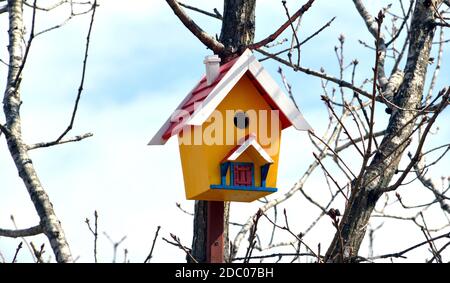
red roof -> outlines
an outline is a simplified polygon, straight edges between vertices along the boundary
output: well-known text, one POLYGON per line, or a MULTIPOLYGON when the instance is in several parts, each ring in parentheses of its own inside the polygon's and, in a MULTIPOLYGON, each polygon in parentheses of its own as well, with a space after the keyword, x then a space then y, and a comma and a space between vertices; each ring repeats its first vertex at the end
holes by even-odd
POLYGON ((170 137, 177 134, 187 125, 201 125, 206 121, 235 85, 245 76, 250 79, 263 98, 273 110, 278 110, 282 129, 286 128, 292 125, 298 130, 306 131, 312 129, 292 100, 281 90, 279 86, 261 64, 253 55, 253 54, 248 48, 240 57, 225 64, 219 68, 219 76, 209 87, 204 76, 193 90, 184 98, 180 105, 159 130, 150 141, 149 145, 164 145, 170 137), (202 107, 195 107, 196 103, 202 107), (226 78, 226 82, 220 82, 226 78))
MULTIPOLYGON (((216 80, 211 84, 207 86, 207 80, 205 75, 203 77, 191 93, 191 97, 178 109, 178 111, 183 110, 184 113, 188 112, 191 115, 194 111, 194 105, 203 101, 211 92, 227 73, 235 63, 239 59, 237 58, 221 66, 219 70, 219 74, 216 80)), ((183 122, 185 117, 180 116, 178 121, 171 121, 170 125, 163 135, 162 137, 167 140, 172 136, 178 133, 182 128, 179 127, 182 122, 183 122)))

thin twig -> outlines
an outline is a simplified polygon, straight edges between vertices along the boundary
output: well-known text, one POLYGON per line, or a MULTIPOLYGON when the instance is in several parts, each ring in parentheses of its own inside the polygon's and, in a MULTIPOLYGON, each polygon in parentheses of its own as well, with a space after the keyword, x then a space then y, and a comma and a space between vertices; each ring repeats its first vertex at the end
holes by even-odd
POLYGON ((350 133, 347 129, 344 124, 338 116, 334 110, 333 106, 332 106, 328 97, 324 96, 321 96, 322 99, 328 107, 332 113, 333 115, 341 126, 348 138, 352 143, 354 147, 355 147, 362 157, 364 157, 364 155, 360 148, 359 148, 357 144, 352 137, 350 133))
POLYGON ((420 140, 417 147, 416 152, 411 161, 403 173, 393 185, 385 188, 383 191, 390 191, 394 190, 399 187, 414 166, 420 159, 422 149, 425 143, 425 141, 431 128, 439 115, 448 104, 448 102, 450 95, 450 88, 442 90, 441 93, 445 93, 442 98, 442 102, 439 104, 438 108, 434 114, 429 120, 427 126, 424 131, 420 140))
MULTIPOLYGON (((292 68, 292 69, 296 71, 300 71, 306 74, 321 78, 331 82, 335 83, 341 87, 348 88, 366 97, 371 98, 372 96, 371 94, 365 91, 346 81, 335 78, 324 73, 292 64, 288 61, 287 61, 268 52, 261 49, 256 49, 256 51, 281 63, 292 68)), ((380 98, 376 100, 382 102, 380 98)))
POLYGON ((88 218, 86 218, 85 222, 87 225, 89 230, 90 230, 94 237, 94 259, 96 264, 97 262, 97 250, 98 232, 98 214, 96 210, 95 210, 94 214, 95 220, 94 224, 94 228, 93 230, 91 226, 88 218))
POLYGON ((180 203, 176 203, 177 208, 183 212, 184 213, 190 216, 194 216, 194 213, 190 212, 189 212, 183 208, 182 207, 180 203))
MULTIPOLYGON (((21 237, 23 242, 24 242, 33 259, 35 260, 35 256, 33 251, 30 245, 26 239, 24 238, 26 237, 21 237)), ((13 215, 10 215, 11 222, 12 222, 15 229, 18 230, 19 230, 14 217, 13 215)), ((43 231, 42 232, 43 234, 43 231)))
MULTIPOLYGON (((332 220, 333 225, 335 228, 337 232, 339 243, 339 250, 340 248, 339 254, 341 262, 342 263, 346 262, 345 261, 346 256, 344 253, 344 241, 342 237, 342 231, 339 224, 339 216, 341 216, 340 211, 332 208, 332 209, 329 210, 327 214, 332 220)), ((326 261, 328 260, 326 259, 325 259, 326 261)))
POLYGON ((123 236, 118 242, 114 242, 109 235, 105 232, 102 233, 106 236, 113 246, 113 263, 116 263, 117 250, 119 246, 127 237, 128 236, 123 236))
POLYGON ((20 242, 20 243, 17 248, 14 255, 12 262, 12 263, 16 263, 16 261, 18 254, 22 247, 23 243, 24 242, 20 242))
POLYGON ((161 228, 161 226, 157 226, 157 230, 156 230, 152 245, 151 249, 149 254, 145 260, 144 263, 149 263, 152 257, 155 245, 159 232, 161 228))
POLYGON ((320 258, 302 239, 285 226, 281 226, 275 223, 261 210, 262 215, 273 225, 280 229, 284 230, 288 232, 294 237, 295 237, 297 241, 301 242, 313 255, 314 257, 319 258, 320 258))
MULTIPOLYGON (((315 254, 309 253, 276 253, 272 254, 266 255, 253 256, 248 259, 264 259, 278 257, 290 256, 295 257, 307 256, 311 257, 315 257, 315 254)), ((237 257, 232 260, 235 261, 245 260, 245 257, 237 257)))
MULTIPOLYGON (((297 31, 293 24, 293 22, 290 16, 288 8, 286 4, 286 1, 284 0, 282 3, 286 13, 286 15, 290 23, 291 28, 293 33, 293 36, 298 47, 299 45, 300 47, 300 43, 297 35, 297 31)), ((300 64, 301 53, 300 48, 297 48, 297 65, 301 65, 300 64)), ((291 57, 291 51, 289 51, 288 55, 289 59, 291 62, 292 64, 291 57)), ((298 20, 298 26, 300 25, 301 17, 298 20)), ((293 45, 292 43, 291 50, 293 49, 293 45)))
MULTIPOLYGON (((429 241, 427 240, 422 242, 404 250, 396 253, 392 253, 378 256, 371 258, 369 258, 373 260, 376 259, 393 258, 391 257, 398 258, 407 258, 403 255, 413 250, 429 243, 429 241)), ((450 238, 450 233, 446 233, 439 236, 430 239, 430 241, 435 241, 444 238, 450 238)))
POLYGON ((193 256, 190 249, 181 244, 180 240, 176 235, 172 234, 169 235, 176 241, 174 242, 172 242, 166 239, 167 238, 162 238, 164 241, 181 249, 189 256, 194 263, 198 263, 198 262, 193 256))
POLYGON ((256 43, 249 45, 248 48, 251 49, 255 50, 260 48, 275 40, 283 31, 291 25, 291 23, 301 16, 311 7, 315 0, 308 0, 308 2, 301 7, 296 13, 292 15, 292 17, 288 19, 285 23, 272 34, 267 37, 264 39, 256 43))
POLYGON ((60 1, 51 5, 52 6, 45 7, 33 5, 28 3, 28 1, 24 1, 24 5, 28 6, 29 7, 34 8, 34 7, 38 10, 48 12, 61 6, 62 5, 70 2, 71 6, 72 4, 83 5, 92 5, 92 2, 89 1, 83 2, 68 0, 63 0, 61 1, 60 1))
POLYGON ((296 107, 298 110, 299 108, 296 102, 292 92, 292 87, 288 82, 285 75, 284 75, 283 71, 281 67, 278 68, 278 73, 279 73, 282 79, 283 84, 285 87, 287 91, 290 98, 296 107))
POLYGON ((30 34, 27 45, 26 46, 25 53, 21 64, 14 80, 13 86, 14 86, 16 92, 18 90, 21 79, 21 75, 27 61, 32 42, 35 36, 35 30, 36 10, 36 4, 37 0, 34 0, 33 7, 32 21, 30 34))
POLYGON ((221 14, 220 13, 219 14, 217 9, 214 9, 214 13, 209 12, 198 8, 196 7, 191 6, 180 2, 178 2, 179 5, 187 9, 189 9, 196 12, 209 16, 215 18, 219 20, 223 20, 223 18, 221 14))
MULTIPOLYGON (((309 36, 297 45, 293 46, 292 48, 299 48, 306 43, 316 36, 325 29, 330 26, 332 22, 337 18, 335 17, 334 17, 319 29, 315 32, 309 36)), ((281 54, 291 50, 291 48, 288 48, 283 50, 282 50, 272 54, 273 56, 277 56, 281 54)), ((261 62, 272 58, 268 56, 264 58, 263 58, 260 60, 261 62)))
POLYGON ((377 18, 375 19, 377 23, 377 28, 375 36, 376 38, 376 51, 375 62, 373 83, 371 105, 371 110, 369 122, 369 137, 368 142, 367 149, 363 156, 363 161, 361 167, 360 173, 354 184, 353 191, 356 191, 360 187, 363 177, 363 176, 366 171, 366 167, 372 154, 372 146, 374 130, 375 111, 377 88, 377 84, 379 72, 378 72, 380 67, 379 64, 381 54, 380 50, 381 38, 381 27, 385 16, 382 11, 380 11, 377 18))
POLYGON ((348 202, 349 200, 348 198, 342 190, 338 183, 337 182, 332 176, 329 172, 325 167, 319 158, 314 152, 313 154, 315 158, 319 163, 326 174, 333 182, 336 186, 338 190, 343 196, 348 202))
POLYGON ((97 4, 97 0, 95 0, 93 4, 91 19, 90 21, 88 33, 86 39, 85 51, 84 56, 82 71, 81 80, 79 87, 72 114, 69 125, 66 129, 54 142, 55 143, 59 143, 62 139, 72 128, 74 124, 75 119, 78 108, 79 103, 83 90, 85 78, 87 63, 91 35, 96 11, 97 4))
POLYGON ((405 18, 404 18, 402 23, 396 34, 393 36, 391 40, 386 43, 386 47, 390 46, 393 42, 394 43, 397 38, 398 38, 406 24, 411 14, 414 4, 414 0, 411 0, 410 2, 410 6, 407 13, 405 18))
POLYGON ((179 4, 176 0, 165 0, 172 9, 175 14, 185 26, 187 28, 206 46, 212 50, 217 54, 225 53, 225 46, 214 38, 201 29, 182 9, 179 4))
POLYGON ((43 263, 42 256, 45 253, 44 248, 45 244, 44 243, 41 245, 39 250, 34 246, 33 242, 30 242, 30 244, 32 248, 36 259, 36 263, 43 263))
POLYGON ((341 162, 354 178, 356 178, 356 176, 347 165, 345 161, 341 158, 337 151, 335 151, 329 146, 327 142, 326 142, 315 134, 313 131, 309 131, 309 134, 320 141, 326 148, 332 152, 335 157, 341 161, 341 162))
POLYGON ((32 150, 41 148, 45 148, 57 145, 61 145, 63 144, 77 142, 93 136, 93 134, 91 133, 86 133, 86 134, 75 136, 67 139, 63 139, 59 141, 45 142, 38 143, 26 146, 28 150, 32 150))
POLYGON ((428 242, 431 251, 433 255, 437 259, 438 263, 442 263, 442 259, 440 255, 438 253, 437 249, 433 240, 430 239, 432 238, 428 229, 422 212, 420 212, 420 216, 421 216, 424 227, 421 227, 421 230, 425 237, 428 242))
POLYGON ((259 209, 255 215, 254 215, 252 228, 250 229, 249 238, 249 246, 246 252, 245 258, 244 259, 244 263, 249 263, 249 261, 251 257, 256 244, 255 237, 256 239, 256 233, 259 220, 262 215, 262 211, 260 210, 259 209))

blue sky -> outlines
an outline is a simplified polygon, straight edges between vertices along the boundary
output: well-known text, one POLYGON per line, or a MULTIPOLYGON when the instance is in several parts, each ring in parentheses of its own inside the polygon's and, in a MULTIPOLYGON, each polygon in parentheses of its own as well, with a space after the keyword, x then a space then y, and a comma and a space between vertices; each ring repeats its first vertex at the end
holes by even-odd
MULTIPOLYGON (((144 260, 150 248, 156 226, 162 225, 161 235, 167 238, 169 233, 178 234, 185 245, 190 245, 192 232, 192 219, 178 210, 174 204, 179 201, 186 210, 193 211, 193 202, 184 200, 183 183, 175 138, 163 147, 147 147, 147 142, 202 75, 204 69, 203 58, 210 53, 178 20, 164 1, 127 1, 126 5, 104 0, 100 4, 93 32, 85 89, 72 135, 94 132, 94 137, 81 142, 32 152, 32 157, 39 175, 48 192, 65 230, 73 253, 82 262, 92 261, 92 238, 84 222, 85 217, 92 217, 94 209, 100 213, 100 232, 106 231, 115 241, 128 235, 121 248, 128 248, 130 260, 137 262, 144 260)), ((84 16, 75 19, 61 29, 36 39, 33 45, 22 85, 23 101, 22 113, 25 140, 30 143, 51 140, 57 137, 67 126, 80 78, 81 65, 89 17, 84 16)), ((317 1, 304 18, 300 36, 304 38, 336 15, 334 24, 302 49, 302 65, 317 70, 323 66, 329 74, 337 75, 337 65, 334 50, 341 32, 346 38, 346 61, 359 58, 360 64, 357 79, 361 81, 370 74, 374 53, 358 44, 359 38, 369 43, 373 41, 350 0, 340 1, 317 1)), ((35 225, 39 222, 25 189, 17 175, 2 138, 0 150, 0 176, 2 183, 0 190, 0 228, 12 228, 9 216, 13 213, 20 228, 35 225)), ((280 193, 287 191, 298 179, 312 160, 312 147, 305 133, 288 130, 284 135, 281 154, 279 183, 280 193)), ((319 80, 284 68, 288 79, 294 87, 294 95, 305 117, 320 134, 327 122, 327 112, 319 98, 322 93, 319 80)), ((256 38, 260 39, 273 32, 286 18, 280 1, 258 1, 256 38)), ((295 229, 303 230, 319 212, 298 195, 286 204, 295 229)), ((184 261, 184 253, 159 241, 155 250, 154 261, 184 261)), ((315 245, 327 246, 333 235, 330 223, 324 220, 308 240, 315 245)), ((256 202, 251 204, 232 204, 233 220, 243 222, 261 205, 256 202)), ((307 190, 320 199, 326 199, 323 176, 319 171, 308 182, 307 190)), ((52 17, 38 13, 37 27, 43 29, 64 19, 68 12, 60 8, 52 17)), ((198 14, 190 13, 198 24, 212 34, 220 33, 220 22, 198 14)), ((401 249, 400 237, 394 237, 380 234, 380 252, 401 249)), ((11 259, 19 240, 0 238, 0 251, 7 259, 11 259)), ((112 246, 102 234, 99 241, 99 258, 107 263, 112 258, 112 246)), ((441 130, 433 139, 433 144, 442 143, 450 134, 444 123, 449 111, 439 122, 441 130)), ((209 10, 222 7, 222 1, 185 1, 209 10)), ((394 221, 395 231, 404 231, 421 239, 415 227, 394 221)), ((388 1, 365 1, 373 15, 388 1)), ((265 60, 264 65, 279 82, 276 70, 280 64, 265 60)), ((3 28, 0 38, 3 47, 0 54, 6 60, 6 33, 3 28)), ((376 127, 382 129, 387 120, 387 115, 379 114, 376 127)), ((30 261, 28 251, 22 251, 18 261, 30 261)), ((300 5, 297 0, 287 2, 292 11, 300 5)), ((6 27, 7 18, 4 13, 0 18, 0 26, 6 27)), ((40 236, 30 239, 38 244, 46 241, 40 236)), ((0 68, 1 77, 4 81, 6 69, 2 64, 0 68)), ((442 86, 449 81, 443 75, 438 85, 442 86)), ((446 173, 441 170, 434 173, 437 178, 446 173)), ((444 65, 442 73, 447 74, 450 67, 444 65)), ((122 259, 124 250, 120 250, 118 260, 122 259)), ((280 233, 278 237, 282 240, 288 237, 280 233)), ((47 244, 47 255, 51 253, 47 244)))

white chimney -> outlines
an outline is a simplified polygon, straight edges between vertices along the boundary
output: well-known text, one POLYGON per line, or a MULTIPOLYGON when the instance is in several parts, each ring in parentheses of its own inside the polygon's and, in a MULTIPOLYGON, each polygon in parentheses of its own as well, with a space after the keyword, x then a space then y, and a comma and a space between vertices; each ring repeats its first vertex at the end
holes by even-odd
POLYGON ((220 65, 221 60, 218 55, 209 55, 211 56, 206 56, 204 62, 206 69, 206 74, 207 84, 210 85, 216 80, 219 75, 219 71, 220 65))

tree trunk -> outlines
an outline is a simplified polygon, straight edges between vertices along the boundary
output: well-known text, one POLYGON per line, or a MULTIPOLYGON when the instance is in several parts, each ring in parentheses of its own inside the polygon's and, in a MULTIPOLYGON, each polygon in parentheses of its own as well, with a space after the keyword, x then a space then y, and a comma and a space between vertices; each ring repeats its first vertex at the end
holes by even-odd
MULTIPOLYGON (((253 43, 255 31, 255 14, 256 0, 225 0, 222 26, 220 38, 220 42, 224 44, 227 50, 232 50, 233 53, 219 54, 223 63, 227 62, 237 54, 242 53, 248 45, 253 43)), ((195 205, 194 224, 194 229, 192 247, 192 255, 199 262, 206 262, 206 238, 207 208, 208 206, 206 201, 196 201, 195 205)), ((225 213, 224 218, 224 261, 228 263, 230 254, 229 249, 229 243, 228 230, 230 203, 224 201, 224 209, 225 213)), ((188 262, 191 262, 191 258, 187 257, 188 262)))
POLYGON ((220 38, 220 42, 225 45, 226 48, 239 53, 243 52, 246 46, 254 42, 255 28, 255 14, 256 0, 224 0, 224 9, 223 20, 220 38))
POLYGON ((63 230, 59 221, 54 212, 51 202, 36 173, 32 161, 28 155, 27 147, 22 138, 20 112, 21 99, 19 90, 21 78, 19 74, 21 66, 23 63, 23 54, 22 45, 24 32, 23 19, 23 0, 8 0, 9 24, 9 63, 7 84, 4 96, 3 104, 6 121, 6 127, 9 133, 5 134, 10 153, 16 166, 20 177, 23 181, 26 187, 37 212, 40 218, 40 225, 44 233, 48 239, 58 262, 71 262, 72 258, 70 250, 65 238, 63 230))
MULTIPOLYGON (((371 214, 378 200, 391 181, 411 137, 415 123, 410 123, 416 114, 416 111, 408 111, 394 110, 387 126, 387 133, 371 163, 365 171, 359 186, 354 188, 335 236, 326 254, 327 262, 349 262, 357 256, 369 222, 371 214)), ((418 0, 416 5, 411 23, 410 44, 405 70, 404 81, 393 101, 402 109, 419 109, 422 100, 424 85, 435 28, 435 12, 430 0, 418 0)), ((441 4, 442 0, 434 1, 437 6, 441 4)))
MULTIPOLYGON (((208 206, 206 201, 195 201, 194 221, 193 223, 194 227, 192 245, 192 255, 198 262, 202 263, 206 262, 207 258, 206 253, 206 243, 207 237, 206 233, 207 225, 207 208, 208 206)), ((189 263, 193 262, 191 258, 188 255, 186 258, 189 263)))

